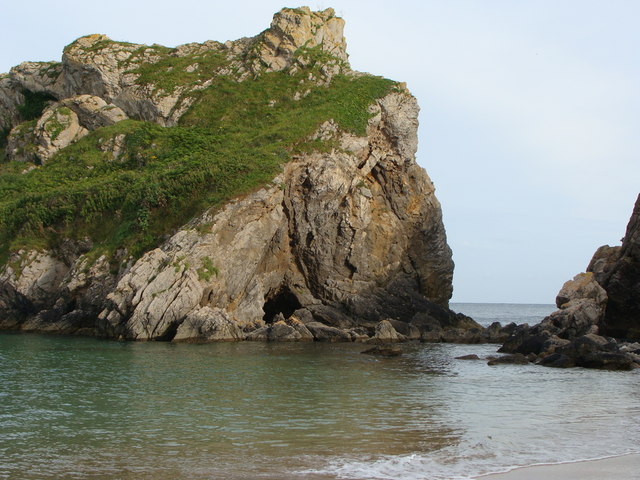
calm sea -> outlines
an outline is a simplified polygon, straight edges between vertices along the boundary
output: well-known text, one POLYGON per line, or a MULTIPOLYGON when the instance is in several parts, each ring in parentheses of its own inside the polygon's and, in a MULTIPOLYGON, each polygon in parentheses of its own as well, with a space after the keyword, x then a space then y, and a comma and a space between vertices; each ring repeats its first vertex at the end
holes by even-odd
MULTIPOLYGON (((404 345, 405 355, 388 360, 361 355, 362 345, 236 343, 232 344, 176 345, 164 343, 128 343, 91 339, 2 333, 0 337, 0 478, 13 480, 72 479, 152 479, 156 480, 241 479, 315 480, 328 479, 461 479, 518 465, 586 459, 640 451, 640 372, 607 372, 579 369, 561 370, 532 366, 486 366, 486 362, 455 360, 456 356, 473 353, 486 356, 495 352, 496 345, 404 345)), ((453 307, 487 324, 495 320, 535 323, 552 310, 553 306, 457 304, 453 307)))

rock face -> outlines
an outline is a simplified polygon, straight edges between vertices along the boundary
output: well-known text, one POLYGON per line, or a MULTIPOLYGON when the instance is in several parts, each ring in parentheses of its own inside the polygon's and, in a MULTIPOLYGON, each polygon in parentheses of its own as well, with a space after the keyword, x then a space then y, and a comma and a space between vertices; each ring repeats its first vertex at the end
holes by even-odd
POLYGON ((592 259, 585 273, 578 274, 574 279, 565 283, 556 299, 558 310, 533 327, 526 325, 518 326, 499 351, 503 352, 539 355, 541 365, 556 367, 581 367, 628 370, 640 364, 640 345, 627 342, 640 339, 640 195, 637 200, 621 247, 604 246, 599 248, 592 259))
MULTIPOLYGON (((344 20, 335 16, 334 10, 330 8, 319 12, 312 12, 307 6, 295 9, 286 9, 275 15, 270 29, 263 33, 262 41, 258 49, 258 63, 254 64, 254 68, 259 69, 266 66, 267 71, 279 71, 288 67, 295 61, 295 57, 300 48, 320 48, 338 61, 347 62, 346 43, 343 34, 344 20)), ((335 61, 332 61, 331 66, 335 65, 335 61)))
POLYGON ((286 319, 303 307, 316 322, 343 330, 365 324, 373 328, 381 319, 392 318, 408 323, 438 305, 445 310, 450 296, 453 265, 432 183, 414 161, 417 106, 414 99, 404 91, 383 99, 373 107, 377 113, 371 120, 367 138, 341 137, 342 152, 309 154, 295 159, 287 164, 282 175, 274 179, 271 185, 212 214, 206 213, 170 239, 160 248, 147 253, 121 279, 107 298, 107 308, 100 314, 99 331, 109 336, 140 339, 170 338, 186 317, 201 309, 221 308, 242 328, 273 323, 279 313, 286 319), (404 130, 400 118, 413 123, 414 128, 404 130))
MULTIPOLYGON (((475 321, 447 309, 452 292, 453 264, 434 187, 426 172, 416 164, 418 106, 414 97, 401 85, 370 105, 367 132, 359 137, 341 130, 334 121, 324 122, 310 140, 332 141, 333 149, 300 154, 284 165, 283 172, 263 188, 198 216, 137 260, 120 251, 113 258, 89 256, 90 240, 64 240, 51 250, 14 252, 0 274, 0 325, 5 328, 80 333, 136 340, 225 341, 244 339, 275 341, 397 341, 409 339, 485 342, 499 335, 497 327, 487 334, 475 321)), ((302 68, 311 57, 325 59, 315 82, 321 88, 337 74, 362 75, 349 71, 342 21, 329 9, 319 12, 302 9, 284 9, 275 15, 270 28, 252 39, 184 45, 174 49, 115 42, 102 35, 85 36, 65 48, 62 63, 23 63, 0 79, 0 118, 10 130, 7 153, 10 159, 43 163, 87 133, 130 118, 151 121, 164 126, 174 125, 194 100, 192 93, 209 85, 213 76, 223 73, 242 83, 261 73, 302 68), (41 115, 31 122, 21 123, 20 103, 25 90, 46 100, 41 115), (175 85, 170 82, 179 73, 183 81, 175 85)), ((112 142, 113 160, 117 160, 125 141, 116 137, 112 142)))
POLYGON ((617 249, 608 247, 602 247, 596 253, 589 266, 588 270, 593 272, 597 280, 607 292, 608 299, 602 325, 603 334, 640 341, 640 195, 637 200, 621 246, 617 249))

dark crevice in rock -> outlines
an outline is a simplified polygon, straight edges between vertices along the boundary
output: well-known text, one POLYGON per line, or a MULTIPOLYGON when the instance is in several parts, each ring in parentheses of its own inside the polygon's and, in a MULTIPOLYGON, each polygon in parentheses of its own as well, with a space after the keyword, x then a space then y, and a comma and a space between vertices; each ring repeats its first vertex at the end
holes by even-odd
POLYGON ((344 264, 347 268, 349 270, 349 274, 348 279, 353 279, 354 274, 357 273, 357 267, 350 262, 349 258, 345 258, 344 264))
POLYGON ((163 333, 163 334, 156 337, 155 339, 158 341, 165 341, 169 342, 173 340, 177 333, 178 328, 180 323, 176 322, 172 322, 167 328, 163 333))
POLYGON ((298 299, 288 286, 284 285, 269 293, 265 299, 263 307, 264 314, 263 319, 266 323, 272 323, 275 317, 280 313, 286 318, 290 317, 296 310, 302 307, 298 299))

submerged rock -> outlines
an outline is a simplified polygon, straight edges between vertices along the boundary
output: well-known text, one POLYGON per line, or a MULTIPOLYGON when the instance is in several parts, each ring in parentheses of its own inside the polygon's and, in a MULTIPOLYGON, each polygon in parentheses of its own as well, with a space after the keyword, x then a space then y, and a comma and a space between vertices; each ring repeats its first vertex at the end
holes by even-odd
POLYGON ((464 360, 480 360, 480 358, 478 355, 474 354, 468 354, 466 355, 455 357, 455 359, 464 360))
POLYGON ((539 364, 544 366, 556 368, 571 368, 576 366, 576 363, 574 359, 564 354, 558 353, 551 353, 540 360, 539 364))
POLYGON ((505 364, 512 364, 525 365, 531 363, 528 357, 520 353, 511 354, 500 356, 490 359, 487 364, 491 366, 505 364))
POLYGON ((396 357, 402 355, 402 351, 399 347, 388 345, 379 345, 363 351, 360 353, 365 354, 386 357, 396 357))

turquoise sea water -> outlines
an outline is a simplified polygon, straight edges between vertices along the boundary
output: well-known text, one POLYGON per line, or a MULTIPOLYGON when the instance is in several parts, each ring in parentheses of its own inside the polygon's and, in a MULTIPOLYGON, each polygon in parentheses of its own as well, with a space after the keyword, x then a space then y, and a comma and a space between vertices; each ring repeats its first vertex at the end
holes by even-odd
MULTIPOLYGON (((377 479, 460 479, 521 465, 593 458, 640 451, 640 373, 549 369, 542 367, 509 365, 490 367, 485 362, 456 360, 456 356, 471 353, 494 354, 496 345, 404 345, 405 355, 389 360, 359 354, 366 347, 354 344, 275 344, 253 343, 186 345, 159 343, 127 343, 92 339, 18 334, 0 334, 0 479, 9 479, 377 479)), ((504 315, 520 322, 537 310, 543 317, 553 307, 457 304, 453 307, 486 323, 504 315)))

